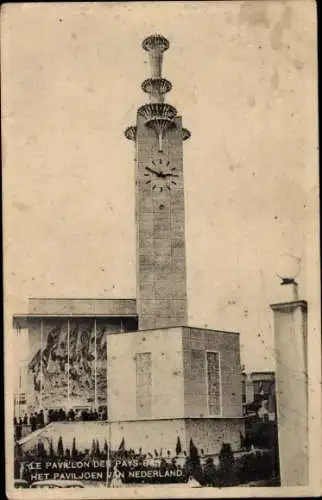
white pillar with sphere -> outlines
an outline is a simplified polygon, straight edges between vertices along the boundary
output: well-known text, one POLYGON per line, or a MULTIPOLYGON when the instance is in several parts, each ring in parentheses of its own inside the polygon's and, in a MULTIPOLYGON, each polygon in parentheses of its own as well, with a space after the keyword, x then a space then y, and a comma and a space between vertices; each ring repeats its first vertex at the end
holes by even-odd
POLYGON ((281 296, 279 302, 271 305, 274 317, 275 348, 276 360, 276 385, 279 451, 281 486, 303 486, 308 484, 308 468, 309 464, 308 445, 308 404, 307 341, 307 302, 299 299, 298 290, 298 285, 295 280, 300 271, 300 259, 288 254, 279 257, 277 274, 281 281, 281 296))

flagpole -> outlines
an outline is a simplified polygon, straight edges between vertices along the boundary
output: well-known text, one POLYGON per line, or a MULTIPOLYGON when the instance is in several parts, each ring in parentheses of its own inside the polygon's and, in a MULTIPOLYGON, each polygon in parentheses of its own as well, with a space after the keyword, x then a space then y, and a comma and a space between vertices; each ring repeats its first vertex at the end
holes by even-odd
POLYGON ((96 411, 98 406, 97 397, 97 326, 96 317, 94 320, 94 345, 95 343, 94 352, 94 401, 95 409, 96 411))
MULTIPOLYGON (((13 396, 14 408, 14 417, 16 417, 19 423, 20 410, 19 405, 19 400, 17 396, 18 395, 20 390, 19 388, 20 382, 19 384, 20 376, 20 358, 19 361, 19 366, 17 375, 19 380, 15 379, 14 392, 13 396)), ((17 325, 15 328, 16 337, 16 342, 18 343, 19 332, 19 328, 17 325)))
MULTIPOLYGON (((16 394, 15 396, 15 405, 14 412, 16 415, 17 409, 18 406, 18 419, 20 419, 21 415, 21 405, 20 401, 21 385, 21 359, 19 359, 19 371, 18 390, 18 401, 17 398, 16 394)), ((20 328, 19 325, 16 329, 17 335, 18 338, 20 335, 20 328)))
POLYGON ((18 400, 19 404, 18 408, 19 420, 21 416, 21 387, 22 383, 21 376, 21 366, 19 363, 19 393, 18 400))
POLYGON ((42 408, 42 400, 43 380, 43 319, 41 319, 41 321, 40 325, 41 329, 40 334, 41 332, 40 345, 40 394, 39 398, 40 408, 42 408))
MULTIPOLYGON (((107 352, 107 357, 106 364, 107 368, 106 373, 106 393, 107 419, 108 441, 107 439, 108 444, 107 451, 106 474, 106 486, 110 488, 109 479, 110 470, 111 450, 111 426, 110 422, 109 401, 109 397, 108 376, 108 367, 109 363, 108 354, 108 350, 107 352)), ((106 349, 108 349, 108 338, 105 340, 107 340, 106 345, 107 343, 106 349)), ((108 336, 108 332, 106 332, 106 336, 108 336)))
POLYGON ((70 321, 68 318, 67 323, 67 395, 68 407, 68 411, 70 408, 70 382, 69 378, 70 366, 70 321))

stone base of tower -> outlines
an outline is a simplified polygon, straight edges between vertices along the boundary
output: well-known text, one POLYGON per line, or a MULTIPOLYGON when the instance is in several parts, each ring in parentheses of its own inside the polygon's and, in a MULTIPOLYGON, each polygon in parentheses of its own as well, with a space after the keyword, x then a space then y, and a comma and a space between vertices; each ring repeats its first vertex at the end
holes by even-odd
POLYGON ((142 449, 142 454, 153 453, 155 449, 159 452, 163 449, 163 456, 167 456, 168 450, 173 457, 176 453, 176 448, 178 436, 183 450, 189 455, 189 446, 191 438, 199 451, 202 449, 205 455, 214 455, 219 453, 223 442, 230 443, 233 451, 240 450, 240 436, 244 431, 244 426, 243 419, 205 418, 159 419, 155 418, 150 420, 125 421, 111 422, 111 443, 112 449, 117 449, 124 438, 126 448, 137 450, 142 449))
POLYGON ((108 335, 108 409, 111 432, 112 447, 118 448, 124 438, 126 448, 140 449, 146 453, 153 453, 154 449, 174 452, 179 437, 182 449, 188 451, 191 438, 198 449, 210 454, 218 453, 223 442, 230 443, 233 450, 240 449, 240 434, 245 432, 242 413, 241 379, 239 334, 191 327, 174 327, 160 329, 139 331, 131 333, 112 334, 108 335))

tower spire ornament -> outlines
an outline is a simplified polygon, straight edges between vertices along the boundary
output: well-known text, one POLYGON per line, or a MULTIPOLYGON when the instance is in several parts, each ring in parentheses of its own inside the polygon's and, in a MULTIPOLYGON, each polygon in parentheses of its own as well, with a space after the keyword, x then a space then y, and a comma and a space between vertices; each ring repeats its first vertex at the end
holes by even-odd
MULTIPOLYGON (((144 80, 141 86, 143 91, 149 95, 149 103, 144 105, 139 108, 138 113, 142 115, 145 120, 145 125, 153 130, 156 134, 158 141, 158 151, 162 153, 164 147, 163 140, 165 135, 168 130, 176 126, 175 119, 177 115, 177 111, 175 107, 169 104, 165 103, 165 95, 172 89, 172 85, 170 81, 162 77, 163 53, 170 48, 170 42, 163 36, 159 34, 153 34, 143 40, 142 46, 149 54, 151 74, 150 78, 144 80)), ((125 129, 125 136, 130 140, 136 140, 136 129, 132 126, 125 129)), ((186 129, 182 129, 182 137, 184 141, 190 137, 190 132, 186 129)))

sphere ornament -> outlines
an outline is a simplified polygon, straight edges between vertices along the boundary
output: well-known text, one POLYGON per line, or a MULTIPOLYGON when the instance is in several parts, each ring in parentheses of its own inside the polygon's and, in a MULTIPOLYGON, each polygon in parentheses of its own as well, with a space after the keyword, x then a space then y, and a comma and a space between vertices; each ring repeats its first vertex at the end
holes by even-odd
POLYGON ((301 259, 295 256, 290 253, 284 253, 279 256, 276 262, 276 274, 281 280, 281 285, 292 284, 296 284, 295 278, 299 275, 300 271, 301 263, 301 259))
POLYGON ((126 128, 124 132, 126 138, 130 140, 135 141, 136 139, 137 127, 135 126, 130 126, 126 128))
POLYGON ((191 136, 191 134, 189 130, 185 128, 182 128, 182 137, 183 141, 188 140, 191 136))

